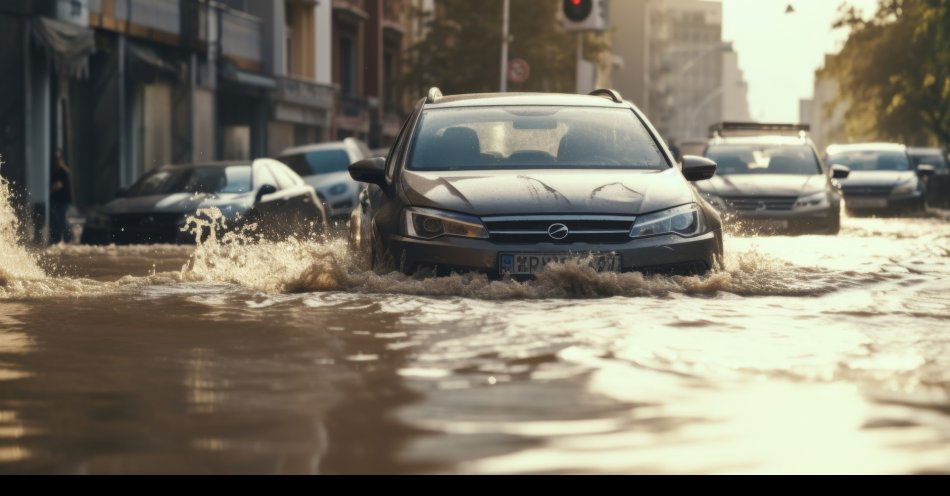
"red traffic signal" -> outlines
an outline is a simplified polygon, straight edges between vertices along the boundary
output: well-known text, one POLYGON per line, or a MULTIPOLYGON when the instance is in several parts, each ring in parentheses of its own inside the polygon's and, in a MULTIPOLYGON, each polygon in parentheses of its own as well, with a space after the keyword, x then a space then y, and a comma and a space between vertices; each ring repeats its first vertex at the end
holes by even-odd
POLYGON ((582 22, 590 16, 593 10, 593 0, 563 0, 563 12, 566 18, 573 22, 582 22))

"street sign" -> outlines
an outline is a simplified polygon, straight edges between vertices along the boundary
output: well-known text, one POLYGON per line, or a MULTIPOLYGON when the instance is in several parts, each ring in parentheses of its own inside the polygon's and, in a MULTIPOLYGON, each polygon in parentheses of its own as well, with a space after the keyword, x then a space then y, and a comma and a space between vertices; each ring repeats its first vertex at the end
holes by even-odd
POLYGON ((523 58, 516 58, 509 61, 508 68, 508 81, 514 84, 521 84, 527 81, 530 76, 530 65, 523 58))

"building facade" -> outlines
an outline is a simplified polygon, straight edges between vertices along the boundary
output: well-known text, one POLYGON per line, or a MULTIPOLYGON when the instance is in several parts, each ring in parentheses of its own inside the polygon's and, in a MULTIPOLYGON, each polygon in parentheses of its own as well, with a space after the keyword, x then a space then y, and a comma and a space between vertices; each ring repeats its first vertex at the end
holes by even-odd
POLYGON ((332 45, 334 54, 332 80, 339 90, 333 121, 333 139, 354 137, 368 143, 371 148, 386 147, 395 139, 405 115, 404 105, 397 92, 395 81, 401 69, 403 51, 411 39, 408 35, 413 28, 409 8, 411 4, 409 0, 332 0, 332 45))
POLYGON ((800 112, 800 121, 810 125, 810 136, 822 153, 830 144, 841 143, 847 143, 858 137, 849 137, 845 130, 844 119, 847 106, 840 96, 837 80, 828 76, 819 68, 815 73, 812 99, 802 99, 799 106, 800 112))
POLYGON ((613 29, 612 49, 623 64, 614 71, 612 84, 626 97, 638 105, 667 139, 678 143, 704 141, 710 124, 726 119, 748 120, 747 85, 738 64, 738 56, 731 44, 722 42, 722 5, 719 1, 699 0, 623 0, 611 2, 611 21, 613 29))
POLYGON ((48 221, 49 169, 54 150, 61 149, 71 170, 74 204, 81 209, 106 202, 150 169, 163 164, 251 158, 277 154, 286 147, 331 139, 339 98, 333 75, 332 23, 335 9, 329 0, 11 0, 0 3, 0 33, 4 40, 0 54, 0 68, 6 76, 0 83, 0 154, 5 163, 0 172, 10 180, 41 239, 48 221))

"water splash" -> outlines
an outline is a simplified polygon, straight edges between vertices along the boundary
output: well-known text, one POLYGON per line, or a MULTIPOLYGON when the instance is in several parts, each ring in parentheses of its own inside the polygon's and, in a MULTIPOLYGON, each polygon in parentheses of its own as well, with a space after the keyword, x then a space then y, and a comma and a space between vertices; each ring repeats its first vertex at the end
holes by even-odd
MULTIPOLYGON (((742 295, 808 296, 822 294, 835 290, 838 286, 826 284, 829 278, 816 277, 815 269, 798 267, 754 250, 727 254, 724 269, 704 276, 648 276, 638 273, 598 273, 586 264, 578 261, 551 265, 532 281, 493 280, 482 274, 455 274, 445 277, 426 277, 410 276, 395 272, 383 275, 370 271, 362 258, 351 252, 345 239, 333 238, 315 242, 292 238, 278 242, 254 240, 251 231, 238 231, 202 239, 179 274, 181 281, 236 284, 247 288, 272 292, 295 293, 337 291, 424 296, 450 296, 497 300, 504 299, 591 298, 618 296, 653 296, 674 293, 712 295, 722 291, 742 295)), ((188 220, 195 231, 217 232, 225 221, 218 211, 209 209, 188 220)))
POLYGON ((40 267, 36 256, 25 248, 19 239, 20 223, 11 201, 13 197, 8 181, 0 176, 0 291, 22 281, 34 281, 46 279, 47 275, 40 267))

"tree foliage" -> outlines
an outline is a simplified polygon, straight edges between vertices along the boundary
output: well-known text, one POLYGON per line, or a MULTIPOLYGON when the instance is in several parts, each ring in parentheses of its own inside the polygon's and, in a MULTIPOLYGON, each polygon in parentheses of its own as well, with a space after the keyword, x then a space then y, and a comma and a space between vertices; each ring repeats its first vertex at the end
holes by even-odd
MULTIPOLYGON (((500 82, 502 0, 436 0, 435 15, 417 11, 412 14, 425 23, 427 35, 409 48, 401 87, 411 95, 423 95, 430 86, 438 86, 446 93, 490 92, 498 91, 500 82)), ((509 43, 509 59, 524 58, 530 66, 530 78, 523 84, 509 84, 509 91, 532 91, 575 92, 577 33, 563 32, 558 14, 561 4, 560 0, 517 0, 510 2, 509 43)), ((585 38, 585 59, 596 60, 608 51, 606 36, 587 34, 585 38)))
POLYGON ((845 116, 845 130, 848 135, 875 139, 894 140, 910 144, 939 144, 945 147, 950 145, 950 0, 881 0, 875 15, 865 20, 852 8, 841 7, 841 16, 834 26, 850 28, 850 34, 840 53, 830 57, 823 74, 837 80, 842 94, 849 106, 845 116))

